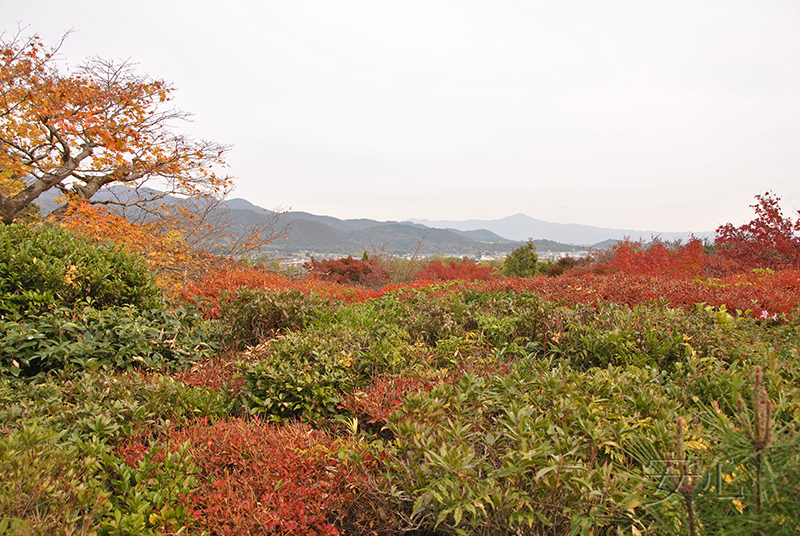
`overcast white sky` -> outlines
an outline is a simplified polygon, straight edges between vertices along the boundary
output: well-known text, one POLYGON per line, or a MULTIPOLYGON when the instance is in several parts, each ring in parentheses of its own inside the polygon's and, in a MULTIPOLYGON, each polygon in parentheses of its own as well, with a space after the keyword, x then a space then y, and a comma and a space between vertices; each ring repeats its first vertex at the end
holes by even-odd
POLYGON ((771 189, 782 198, 786 214, 800 207, 800 4, 796 0, 646 1, 380 1, 0 0, 0 29, 15 30, 19 23, 52 44, 68 29, 75 29, 61 51, 74 64, 89 55, 134 60, 147 74, 173 83, 179 108, 195 113, 192 134, 234 146, 227 160, 238 185, 235 194, 267 208, 282 207, 345 218, 401 219, 494 219, 518 213, 554 222, 661 231, 707 231, 729 221, 739 224, 751 220, 753 195, 771 189))

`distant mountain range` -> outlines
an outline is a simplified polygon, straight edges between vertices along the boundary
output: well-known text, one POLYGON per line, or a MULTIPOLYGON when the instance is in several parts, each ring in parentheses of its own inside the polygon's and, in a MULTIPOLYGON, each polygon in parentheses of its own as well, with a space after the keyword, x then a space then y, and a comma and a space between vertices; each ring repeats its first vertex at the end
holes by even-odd
POLYGON ((436 221, 412 219, 412 222, 431 227, 450 228, 459 230, 478 229, 486 229, 509 240, 523 241, 529 238, 544 238, 563 243, 584 245, 595 244, 608 240, 617 240, 629 237, 634 240, 649 240, 656 235, 665 240, 687 239, 694 234, 697 238, 710 237, 714 233, 704 232, 699 233, 643 231, 628 229, 619 229, 595 227, 586 225, 553 223, 532 218, 523 214, 517 214, 496 220, 436 221))
MULTIPOLYGON (((497 220, 442 221, 414 220, 402 222, 365 219, 341 219, 302 212, 286 212, 280 214, 275 225, 280 237, 264 247, 263 251, 285 254, 300 253, 343 255, 360 255, 365 251, 402 255, 415 254, 425 256, 437 254, 459 256, 475 256, 507 253, 529 238, 533 238, 538 251, 566 252, 580 250, 586 247, 603 248, 625 237, 648 240, 657 235, 666 240, 687 239, 691 233, 661 233, 620 229, 609 229, 584 225, 550 223, 520 214, 497 220)), ((263 225, 275 217, 276 213, 236 197, 223 203, 226 218, 241 230, 263 225)), ((51 191, 41 195, 37 203, 44 214, 55 209, 55 192, 51 191)), ((125 188, 118 187, 109 192, 98 192, 98 200, 129 195, 125 188)), ((697 237, 710 236, 710 233, 695 233, 697 237)))
MULTIPOLYGON (((287 212, 280 215, 277 226, 286 226, 285 238, 278 238, 263 249, 283 253, 312 252, 322 254, 359 255, 366 251, 402 255, 414 254, 427 255, 437 254, 463 256, 510 252, 518 243, 504 238, 486 230, 459 230, 432 228, 410 222, 382 221, 366 219, 341 219, 302 212, 287 212)), ((273 212, 257 206, 243 199, 230 199, 225 204, 231 209, 232 217, 244 226, 252 225, 274 216, 273 212)), ((554 244, 561 251, 571 251, 575 246, 554 244)))

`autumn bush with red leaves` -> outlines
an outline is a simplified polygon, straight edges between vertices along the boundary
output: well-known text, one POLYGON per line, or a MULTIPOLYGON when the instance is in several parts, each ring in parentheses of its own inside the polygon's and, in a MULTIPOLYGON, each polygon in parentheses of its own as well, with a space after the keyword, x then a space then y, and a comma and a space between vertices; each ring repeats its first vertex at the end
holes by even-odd
POLYGON ((486 265, 481 265, 472 260, 467 258, 459 260, 452 260, 445 262, 439 260, 435 260, 426 265, 416 276, 416 280, 429 280, 436 281, 440 280, 449 281, 455 280, 474 281, 491 281, 501 279, 502 275, 496 268, 486 265))
MULTIPOLYGON (((397 526, 397 519, 374 520, 375 508, 383 500, 366 485, 366 480, 379 474, 382 469, 381 461, 357 446, 328 433, 300 424, 272 424, 253 419, 237 419, 210 421, 202 419, 182 427, 172 427, 165 438, 170 445, 189 445, 187 451, 196 467, 199 487, 185 499, 194 522, 188 529, 223 535, 337 535, 341 533, 367 533, 371 528, 384 533, 387 527, 397 526), (342 452, 350 452, 351 459, 339 459, 342 452)), ((150 435, 145 434, 127 439, 115 452, 130 466, 135 468, 149 451, 150 435)))
POLYGON ((376 291, 368 288, 310 278, 299 280, 289 278, 258 266, 249 266, 243 263, 232 263, 207 271, 197 279, 188 282, 180 294, 184 301, 197 303, 208 318, 218 318, 221 311, 219 300, 240 288, 254 289, 297 290, 304 294, 315 294, 327 300, 336 300, 350 303, 362 301, 376 295, 376 291))
POLYGON ((322 441, 323 433, 299 425, 278 427, 256 421, 235 419, 212 424, 198 423, 173 432, 172 438, 177 442, 191 441, 190 453, 202 476, 200 487, 192 496, 193 514, 200 529, 216 534, 301 534, 338 535, 329 513, 339 507, 335 492, 345 475, 337 470, 339 464, 330 451, 330 440, 322 441))
POLYGON ((784 216, 779 204, 780 198, 770 191, 762 195, 756 195, 757 204, 751 205, 756 214, 756 218, 748 223, 737 227, 730 223, 719 227, 716 232, 717 236, 715 242, 721 256, 736 262, 742 269, 765 268, 777 269, 791 267, 800 267, 800 218, 793 220, 784 216))
POLYGON ((325 281, 336 283, 361 285, 372 288, 381 287, 389 281, 389 274, 375 259, 357 259, 350 257, 335 259, 326 259, 318 260, 312 257, 310 262, 303 264, 308 271, 309 276, 325 281))

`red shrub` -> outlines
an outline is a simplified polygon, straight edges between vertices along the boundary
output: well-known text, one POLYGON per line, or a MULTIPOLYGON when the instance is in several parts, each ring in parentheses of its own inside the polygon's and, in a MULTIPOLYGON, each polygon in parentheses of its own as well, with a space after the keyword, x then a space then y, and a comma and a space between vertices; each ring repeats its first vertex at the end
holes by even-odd
POLYGON ((194 364, 191 369, 178 370, 172 374, 172 378, 179 382, 192 387, 205 387, 218 392, 224 389, 231 393, 239 391, 245 384, 240 372, 239 363, 240 355, 219 355, 212 359, 201 361, 194 364))
POLYGON ((497 269, 491 266, 481 265, 465 257, 460 261, 453 260, 445 264, 438 260, 433 261, 426 266, 416 277, 417 280, 456 280, 473 281, 477 280, 490 281, 501 279, 502 275, 497 269))
POLYGON ((400 377, 388 377, 376 379, 373 383, 364 389, 348 395, 341 403, 344 408, 366 420, 366 425, 374 425, 367 428, 376 428, 378 432, 383 425, 387 425, 389 415, 401 405, 408 394, 430 389, 444 379, 439 377, 428 378, 413 376, 404 376, 400 377))
POLYGON ((706 265, 707 255, 702 241, 693 237, 685 245, 679 242, 669 243, 656 238, 646 245, 643 241, 633 241, 626 239, 615 244, 611 250, 602 256, 605 260, 599 262, 594 266, 595 272, 619 272, 638 275, 665 276, 673 278, 693 277, 701 273, 706 265))
POLYGON ((346 471, 339 471, 339 463, 331 446, 331 438, 325 434, 300 425, 283 426, 239 419, 212 424, 200 423, 172 431, 170 440, 176 443, 191 442, 190 452, 195 463, 200 469, 200 488, 192 495, 193 513, 198 531, 204 530, 214 534, 296 534, 337 535, 331 514, 341 507, 344 499, 337 491, 345 483, 346 471))
POLYGON ((376 296, 376 291, 363 287, 358 287, 315 279, 293 280, 261 268, 236 264, 223 267, 206 273, 200 278, 187 283, 181 294, 182 299, 189 301, 199 300, 203 312, 206 316, 214 318, 219 314, 218 300, 222 292, 235 290, 242 287, 255 289, 298 290, 306 294, 315 293, 328 299, 349 302, 360 302, 376 296))
MULTIPOLYGON (((114 451, 133 468, 147 455, 153 438, 172 449, 189 441, 189 454, 199 471, 195 474, 200 486, 184 500, 194 521, 189 532, 223 535, 281 535, 396 534, 401 521, 374 482, 386 469, 387 453, 371 453, 367 446, 352 439, 344 440, 305 425, 265 423, 257 420, 232 419, 211 424, 204 418, 180 428, 173 426, 159 432, 151 428, 124 440, 114 451)), ((164 449, 157 454, 156 461, 164 461, 164 449)))
POLYGON ((322 260, 318 261, 312 257, 310 262, 303 265, 308 271, 311 276, 326 281, 337 283, 351 283, 374 288, 382 286, 389 281, 389 275, 376 261, 371 259, 363 260, 350 257, 337 259, 322 260))
POLYGON ((768 191, 763 195, 756 195, 757 203, 751 206, 756 214, 756 219, 737 228, 729 223, 717 229, 715 243, 718 247, 719 254, 738 263, 743 269, 762 268, 771 268, 800 267, 800 219, 794 221, 783 216, 779 204, 780 198, 768 191))
POLYGON ((558 278, 538 277, 521 280, 507 280, 490 283, 482 287, 500 290, 528 291, 538 293, 548 300, 560 300, 567 304, 588 303, 599 301, 632 305, 664 301, 676 307, 693 308, 695 304, 703 302, 715 306, 726 305, 729 310, 753 310, 758 314, 762 311, 773 313, 790 313, 800 307, 800 270, 791 269, 774 272, 761 272, 730 275, 720 279, 704 279, 673 278, 665 276, 629 274, 622 272, 604 275, 569 272, 558 278))

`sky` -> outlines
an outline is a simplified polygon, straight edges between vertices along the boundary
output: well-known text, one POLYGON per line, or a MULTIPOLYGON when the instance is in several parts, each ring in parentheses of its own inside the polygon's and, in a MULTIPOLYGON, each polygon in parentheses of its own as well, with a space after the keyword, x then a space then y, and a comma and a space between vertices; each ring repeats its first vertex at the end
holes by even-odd
POLYGON ((193 123, 181 127, 194 136, 231 145, 226 172, 235 177, 236 196, 266 208, 303 211, 342 218, 457 220, 500 218, 519 213, 546 221, 665 232, 710 231, 729 221, 738 225, 752 219, 754 196, 770 190, 782 198, 784 214, 796 216, 800 203, 800 4, 794 0, 547 1, 379 1, 136 0, 0 0, 0 27, 8 35, 21 26, 52 44, 72 29, 60 52, 73 66, 89 56, 135 61, 142 72, 174 85, 176 106, 193 114, 193 123))

